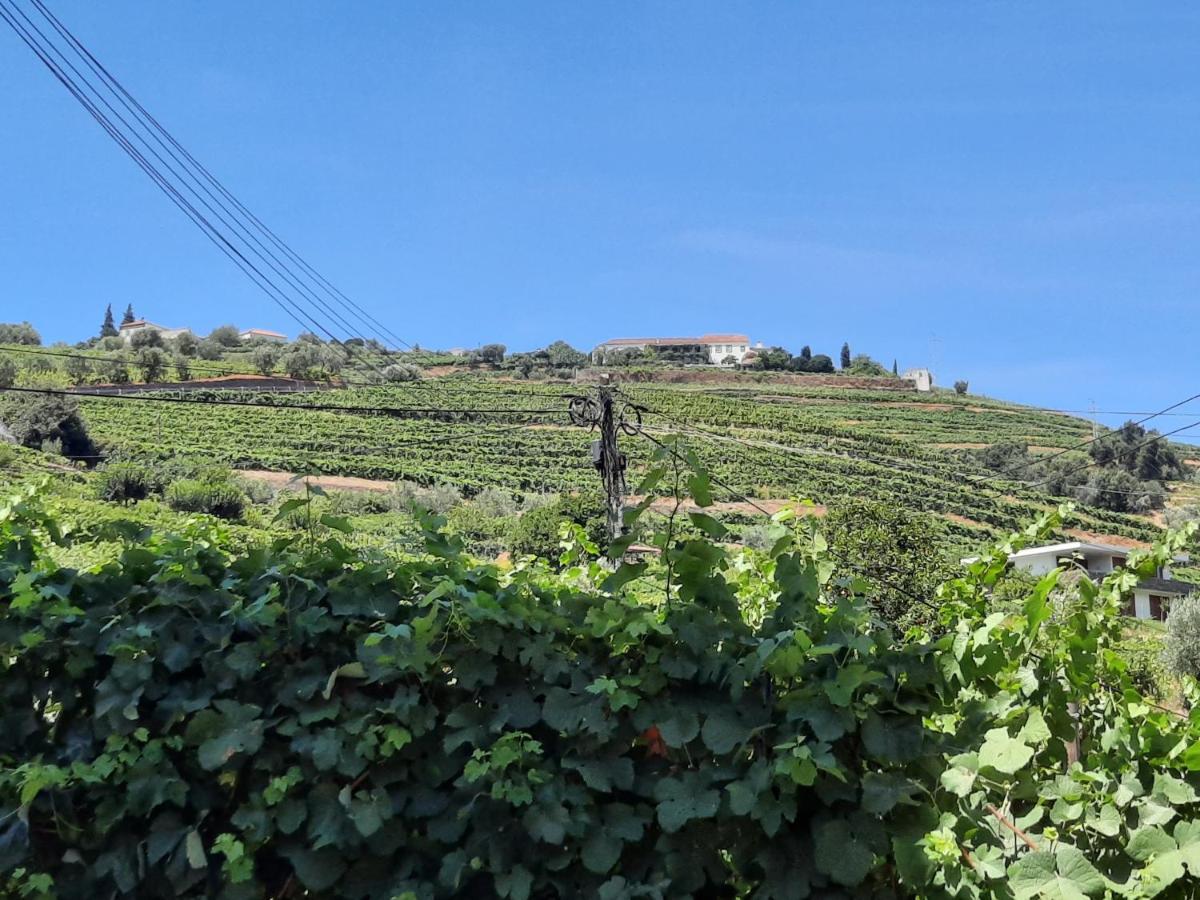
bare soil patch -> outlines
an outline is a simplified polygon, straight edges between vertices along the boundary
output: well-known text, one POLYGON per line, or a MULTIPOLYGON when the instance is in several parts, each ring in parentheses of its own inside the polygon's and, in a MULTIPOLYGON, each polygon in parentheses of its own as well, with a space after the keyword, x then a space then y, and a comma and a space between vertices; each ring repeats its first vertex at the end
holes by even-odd
POLYGON ((308 476, 298 476, 293 473, 262 470, 238 470, 238 474, 247 478, 267 483, 278 488, 284 487, 295 481, 295 487, 300 488, 303 481, 327 490, 380 492, 385 493, 392 489, 394 482, 381 480, 375 480, 349 476, 314 475, 308 476))

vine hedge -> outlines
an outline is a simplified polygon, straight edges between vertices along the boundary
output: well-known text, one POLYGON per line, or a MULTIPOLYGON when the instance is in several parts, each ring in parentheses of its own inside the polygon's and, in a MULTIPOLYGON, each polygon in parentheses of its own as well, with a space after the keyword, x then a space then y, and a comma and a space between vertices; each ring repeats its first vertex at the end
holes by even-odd
MULTIPOLYGON (((941 588, 942 623, 936 634, 897 635, 868 611, 869 585, 843 572, 807 525, 780 523, 772 553, 733 555, 719 544, 721 525, 697 513, 693 522, 715 540, 661 540, 671 580, 641 565, 602 569, 577 533, 564 574, 528 560, 507 571, 473 562, 429 521, 426 557, 402 562, 359 558, 334 540, 312 547, 287 542, 232 555, 203 528, 131 544, 117 561, 83 572, 55 565, 55 545, 68 542, 31 493, 0 507, 0 879, 6 897, 398 898, 473 897, 1006 897, 1193 896, 1200 884, 1200 717, 1153 706, 1134 690, 1118 654, 1120 597, 1137 577, 1133 567, 1084 592, 1069 609, 1051 610, 1052 574, 1031 590, 1021 615, 994 615, 986 594, 1003 574, 1004 552, 1058 525, 1052 515, 941 588)), ((1188 537, 1176 535, 1139 563, 1152 569, 1188 537)))

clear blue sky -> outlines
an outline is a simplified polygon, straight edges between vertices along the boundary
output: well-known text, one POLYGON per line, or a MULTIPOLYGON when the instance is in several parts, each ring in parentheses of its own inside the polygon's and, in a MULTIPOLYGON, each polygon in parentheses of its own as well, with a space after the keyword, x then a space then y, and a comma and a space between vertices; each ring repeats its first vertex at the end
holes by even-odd
MULTIPOLYGON (((758 340, 835 355, 842 342, 902 366, 935 363, 940 382, 968 378, 974 391, 1051 406, 1149 410, 1200 390, 1195 351, 1200 252, 1200 9, 1185 3, 655 3, 71 2, 48 0, 57 13, 190 149, 330 278, 408 341, 440 347, 498 341, 520 350, 564 338, 584 348, 613 335, 742 330, 758 340)), ((114 146, 6 28, 0 28, 0 199, 0 319, 31 319, 48 339, 78 340, 96 332, 105 303, 201 331, 225 322, 296 332, 298 328, 207 243, 114 146)))

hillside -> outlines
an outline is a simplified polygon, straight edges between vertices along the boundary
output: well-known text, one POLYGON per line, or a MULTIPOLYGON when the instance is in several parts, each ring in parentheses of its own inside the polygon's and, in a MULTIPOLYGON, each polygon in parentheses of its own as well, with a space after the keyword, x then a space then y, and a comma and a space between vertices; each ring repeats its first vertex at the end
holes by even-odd
MULTIPOLYGON (((1003 441, 1022 441, 1041 454, 1075 446, 1090 436, 1091 423, 1070 416, 978 397, 887 390, 847 389, 761 376, 717 384, 631 383, 620 388, 624 397, 645 407, 646 432, 660 439, 676 431, 731 491, 754 499, 808 499, 823 507, 848 497, 864 497, 938 515, 955 544, 968 545, 1016 528, 1055 503, 1052 497, 982 468, 972 451, 1003 441)), ((566 493, 597 485, 587 449, 592 435, 568 423, 567 395, 584 387, 554 382, 519 382, 462 376, 386 387, 324 391, 316 395, 188 393, 192 401, 246 399, 273 407, 80 398, 83 416, 104 453, 162 458, 196 456, 219 460, 237 468, 452 484, 470 495, 496 485, 520 493, 566 493)), ((1083 508, 1077 526, 1091 533, 1148 541, 1159 529, 1151 518, 1083 508)), ((636 474, 654 449, 643 437, 625 436, 622 445, 636 474)))

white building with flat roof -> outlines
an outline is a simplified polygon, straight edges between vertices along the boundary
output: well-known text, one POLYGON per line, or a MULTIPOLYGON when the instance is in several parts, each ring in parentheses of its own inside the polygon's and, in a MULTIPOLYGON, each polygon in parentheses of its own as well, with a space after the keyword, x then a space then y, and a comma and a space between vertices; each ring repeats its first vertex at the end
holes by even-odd
MULTIPOLYGON (((1028 548, 1009 555, 1009 561, 1013 566, 1034 576, 1043 576, 1061 566, 1080 570, 1095 581, 1124 566, 1131 551, 1129 548, 1093 542, 1072 541, 1055 544, 1028 548)), ((1153 577, 1140 580, 1125 613, 1140 619, 1165 620, 1171 601, 1195 591, 1196 585, 1174 579, 1170 566, 1162 566, 1153 577)), ((1173 560, 1178 563, 1189 562, 1188 554, 1178 554, 1173 560)), ((965 564, 976 562, 978 556, 961 560, 965 564)))
POLYGON ((732 358, 734 364, 740 364, 751 348, 750 341, 747 335, 734 333, 716 333, 692 337, 627 338, 617 338, 606 341, 598 345, 593 352, 593 360, 599 362, 608 353, 622 350, 675 347, 702 347, 707 353, 709 363, 713 365, 727 365, 726 360, 732 358))

